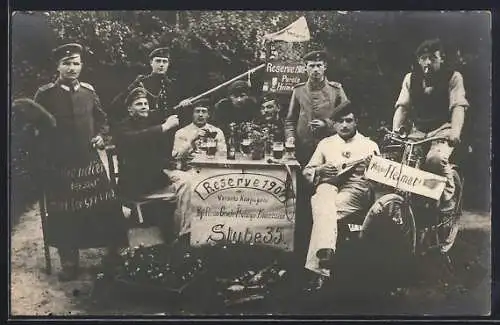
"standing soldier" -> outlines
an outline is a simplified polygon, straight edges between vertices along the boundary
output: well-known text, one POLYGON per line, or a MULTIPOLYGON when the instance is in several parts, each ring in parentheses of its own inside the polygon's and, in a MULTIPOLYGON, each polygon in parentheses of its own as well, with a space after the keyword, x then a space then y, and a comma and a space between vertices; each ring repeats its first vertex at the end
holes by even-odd
POLYGON ((296 153, 299 163, 303 166, 309 161, 315 149, 317 144, 321 139, 334 133, 332 116, 340 109, 349 102, 349 101, 340 83, 327 80, 325 74, 327 68, 326 61, 326 53, 323 51, 313 51, 304 56, 308 78, 307 82, 297 84, 293 91, 286 119, 285 134, 286 141, 296 141, 296 153))
MULTIPOLYGON (((296 157, 302 168, 308 163, 314 152, 318 143, 321 139, 334 134, 333 117, 338 110, 350 103, 340 83, 327 80, 325 74, 326 68, 326 53, 322 51, 308 52, 304 57, 308 78, 307 82, 297 84, 294 88, 285 122, 285 142, 290 143, 295 143, 296 157)), ((312 193, 312 187, 300 176, 297 181, 297 190, 300 194, 297 200, 297 213, 305 217, 297 219, 296 250, 301 254, 306 249, 311 217, 310 197, 312 193)))
MULTIPOLYGON (((130 84, 126 90, 118 95, 111 104, 115 121, 118 122, 124 118, 128 118, 128 113, 123 107, 124 100, 132 90, 139 87, 146 90, 148 102, 151 103, 151 118, 156 119, 159 124, 170 116, 177 115, 179 119, 179 125, 182 127, 190 123, 191 115, 184 109, 174 110, 179 96, 179 88, 174 86, 174 81, 167 76, 167 72, 170 65, 170 53, 168 48, 158 48, 149 53, 149 60, 151 68, 151 73, 147 75, 140 75, 130 84)), ((173 141, 176 129, 171 129, 166 137, 172 140, 167 144, 166 151, 171 152, 173 148, 173 141)), ((188 100, 184 100, 178 104, 182 107, 186 107, 192 103, 188 100)))
POLYGON ((42 86, 36 92, 34 100, 43 106, 55 118, 56 126, 40 135, 40 156, 37 161, 40 168, 37 175, 46 195, 48 216, 45 240, 51 245, 57 247, 61 262, 62 272, 58 275, 61 281, 73 280, 78 276, 79 253, 78 249, 94 247, 113 247, 112 252, 116 252, 118 247, 127 245, 127 237, 123 222, 121 207, 110 184, 103 164, 96 149, 104 146, 103 135, 107 132, 106 115, 102 110, 99 99, 93 87, 89 84, 78 80, 82 67, 83 46, 75 43, 60 46, 54 50, 59 76, 56 81, 42 86))

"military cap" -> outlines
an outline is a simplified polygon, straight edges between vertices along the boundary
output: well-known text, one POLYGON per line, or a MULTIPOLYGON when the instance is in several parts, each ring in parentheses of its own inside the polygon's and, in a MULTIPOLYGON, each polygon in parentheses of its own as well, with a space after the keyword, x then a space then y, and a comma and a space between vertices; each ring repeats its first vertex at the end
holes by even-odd
POLYGON ((147 90, 142 87, 137 87, 133 89, 132 89, 126 98, 125 101, 126 106, 128 106, 134 101, 137 99, 142 98, 147 98, 147 90))
POLYGON ((193 102, 192 105, 193 108, 198 107, 202 107, 210 109, 210 103, 209 99, 203 98, 202 98, 193 102))
POLYGON ((243 91, 247 91, 249 90, 249 86, 247 82, 246 81, 238 80, 234 82, 228 87, 228 90, 229 94, 235 94, 239 93, 243 91))
POLYGON ((277 97, 273 94, 265 94, 262 98, 260 104, 262 105, 267 102, 275 100, 274 101, 278 100, 277 99, 277 97))
POLYGON ((304 55, 303 60, 306 61, 326 61, 326 59, 327 55, 325 51, 312 51, 304 55))
POLYGON ((54 49, 53 50, 53 55, 55 60, 58 61, 65 59, 72 58, 80 55, 84 52, 83 46, 77 43, 69 43, 60 46, 54 49))
POLYGON ((346 115, 353 113, 356 119, 357 117, 358 119, 359 110, 356 104, 355 106, 351 101, 348 100, 336 107, 336 111, 334 113, 334 117, 333 115, 334 120, 346 115))
POLYGON ((149 54, 149 58, 150 60, 154 58, 155 57, 164 57, 168 58, 170 57, 170 53, 168 48, 158 48, 154 50, 149 54))
POLYGON ((415 52, 416 57, 418 57, 426 53, 433 53, 437 51, 440 51, 442 55, 444 52, 443 46, 440 40, 438 39, 429 39, 431 40, 426 40, 424 41, 420 44, 415 52))

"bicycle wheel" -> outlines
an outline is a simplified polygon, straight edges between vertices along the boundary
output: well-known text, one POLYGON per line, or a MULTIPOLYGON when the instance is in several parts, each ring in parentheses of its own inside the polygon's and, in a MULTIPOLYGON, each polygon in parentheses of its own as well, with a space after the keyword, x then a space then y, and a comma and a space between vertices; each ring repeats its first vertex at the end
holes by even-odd
POLYGON ((381 249, 386 256, 395 254, 405 256, 411 256, 415 254, 416 244, 416 229, 414 216, 410 206, 405 201, 403 197, 394 193, 381 196, 372 206, 368 212, 362 227, 360 238, 368 244, 373 249, 381 249))
POLYGON ((437 242, 440 248, 441 253, 447 253, 453 246, 459 232, 459 220, 462 214, 462 203, 463 185, 463 181, 460 176, 457 170, 453 169, 453 178, 455 186, 456 206, 455 210, 451 214, 445 215, 441 215, 439 219, 439 224, 438 228, 436 232, 436 236, 437 242))

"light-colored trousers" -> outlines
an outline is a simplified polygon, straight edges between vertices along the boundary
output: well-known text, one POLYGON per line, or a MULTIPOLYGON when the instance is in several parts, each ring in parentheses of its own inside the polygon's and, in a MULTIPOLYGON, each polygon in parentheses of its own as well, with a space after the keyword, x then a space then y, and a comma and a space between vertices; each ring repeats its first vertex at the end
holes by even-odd
MULTIPOLYGON (((454 148, 449 145, 447 141, 433 141, 426 156, 426 160, 423 169, 436 174, 446 177, 447 180, 445 186, 442 196, 442 200, 447 201, 453 197, 455 190, 455 186, 453 178, 452 169, 449 160, 454 148)), ((446 137, 450 134, 451 126, 449 122, 436 129, 426 134, 414 128, 408 137, 412 139, 419 140, 431 137, 446 137)))
POLYGON ((313 223, 308 251, 305 266, 305 268, 319 274, 330 276, 330 270, 320 268, 318 264, 319 260, 316 255, 318 249, 327 248, 336 249, 337 236, 338 230, 338 220, 357 212, 370 205, 370 187, 364 184, 349 183, 339 188, 331 184, 323 183, 317 186, 315 194, 311 198, 313 223))
POLYGON ((191 189, 191 183, 192 173, 178 170, 164 170, 169 177, 172 183, 168 186, 166 190, 176 192, 177 204, 174 214, 174 223, 175 231, 180 236, 181 236, 190 232, 191 222, 192 218, 191 199, 192 192, 191 189))

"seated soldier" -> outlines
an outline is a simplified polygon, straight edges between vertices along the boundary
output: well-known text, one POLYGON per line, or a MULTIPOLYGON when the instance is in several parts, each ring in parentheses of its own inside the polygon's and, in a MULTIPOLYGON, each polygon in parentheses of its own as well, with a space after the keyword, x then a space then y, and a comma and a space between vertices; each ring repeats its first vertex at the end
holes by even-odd
POLYGON ((230 129, 229 125, 232 123, 239 125, 243 122, 250 122, 259 115, 258 108, 256 99, 249 95, 250 89, 247 82, 239 80, 232 83, 228 88, 228 97, 222 99, 215 104, 214 124, 218 127, 222 129, 223 132, 227 137, 230 133, 230 129))
POLYGON ((172 158, 179 160, 183 160, 191 158, 193 152, 198 152, 201 150, 200 146, 202 141, 209 136, 215 139, 216 145, 216 155, 225 156, 227 148, 224 135, 222 130, 208 123, 207 122, 210 116, 209 107, 209 101, 205 99, 201 99, 193 103, 192 123, 179 130, 175 134, 175 138, 173 147, 172 158))
POLYGON ((262 127, 267 127, 272 134, 275 141, 284 141, 284 119, 280 117, 280 106, 278 100, 275 95, 270 94, 263 96, 260 106, 260 115, 254 119, 254 123, 262 127))
POLYGON ((313 155, 303 171, 304 176, 312 185, 315 189, 315 193, 311 198, 313 224, 305 268, 313 272, 312 281, 308 290, 319 290, 330 275, 334 252, 336 248, 337 234, 337 224, 338 220, 369 207, 371 203, 370 181, 364 178, 364 173, 369 157, 373 154, 379 154, 378 145, 357 131, 357 120, 352 105, 347 105, 337 113, 334 119, 334 124, 337 134, 323 139, 319 143, 313 155), (366 158, 368 159, 355 166, 350 172, 342 173, 340 169, 343 164, 366 158))
POLYGON ((128 108, 129 116, 116 125, 113 134, 117 147, 120 177, 119 178, 118 191, 121 196, 132 197, 165 192, 175 192, 177 197, 177 206, 174 217, 175 232, 180 236, 189 232, 190 222, 189 209, 191 194, 188 174, 181 171, 169 169, 170 152, 165 152, 166 144, 169 140, 169 131, 178 126, 178 120, 176 115, 170 116, 162 123, 150 115, 146 91, 142 88, 134 88, 127 97, 125 103, 128 108))

